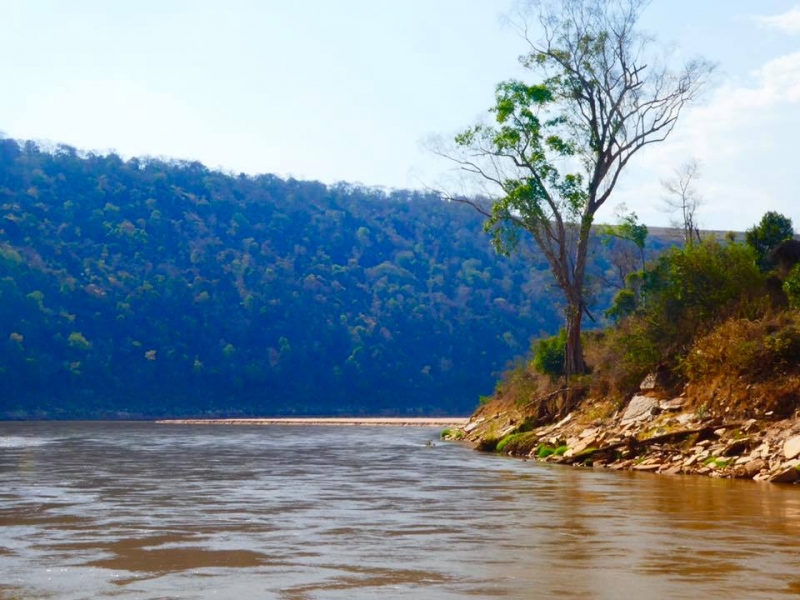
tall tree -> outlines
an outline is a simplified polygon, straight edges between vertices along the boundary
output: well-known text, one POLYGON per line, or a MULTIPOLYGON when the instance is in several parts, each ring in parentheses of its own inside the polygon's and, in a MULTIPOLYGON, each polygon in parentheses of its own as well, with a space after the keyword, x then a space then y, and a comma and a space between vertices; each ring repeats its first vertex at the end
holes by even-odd
POLYGON ((476 201, 465 195, 449 195, 450 199, 470 204, 487 217, 486 226, 500 252, 512 251, 522 230, 530 233, 545 256, 566 301, 566 345, 565 372, 567 377, 587 371, 581 343, 582 318, 586 309, 584 287, 590 234, 596 212, 607 202, 631 158, 644 147, 667 139, 686 104, 697 98, 714 67, 702 59, 691 60, 674 73, 658 55, 650 38, 636 30, 646 0, 534 0, 529 4, 542 37, 531 39, 527 25, 519 27, 531 49, 520 61, 535 76, 532 84, 514 80, 497 85, 493 124, 477 124, 455 137, 455 147, 439 152, 487 184, 489 199, 476 201))
POLYGON ((694 185, 695 181, 700 177, 700 167, 697 159, 691 159, 675 171, 672 178, 661 182, 662 186, 666 194, 663 198, 663 207, 666 212, 679 215, 672 222, 673 227, 682 229, 685 244, 690 245, 701 240, 699 226, 697 220, 697 211, 702 201, 694 185))
POLYGON ((766 271, 772 268, 770 257, 770 252, 777 247, 780 243, 793 238, 794 232, 791 219, 775 211, 765 213, 759 223, 746 231, 745 236, 746 243, 755 250, 759 266, 762 270, 766 271))
POLYGON ((617 269, 620 283, 619 287, 624 287, 627 275, 636 270, 644 272, 646 268, 645 247, 649 231, 646 225, 639 223, 637 213, 629 211, 624 203, 618 206, 615 211, 616 225, 603 225, 598 228, 603 244, 609 246, 613 239, 624 240, 634 245, 638 251, 638 257, 631 257, 628 252, 611 250, 611 262, 617 269))

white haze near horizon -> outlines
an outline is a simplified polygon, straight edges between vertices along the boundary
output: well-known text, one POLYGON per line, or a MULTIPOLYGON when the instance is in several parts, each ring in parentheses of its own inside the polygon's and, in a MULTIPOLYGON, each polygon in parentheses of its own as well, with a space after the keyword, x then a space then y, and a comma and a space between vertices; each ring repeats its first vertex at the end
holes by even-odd
MULTIPOLYGON (((259 0, 140 0, 134 3, 99 0, 0 0, 0 65, 5 91, 0 97, 0 130, 10 137, 69 144, 84 150, 199 160, 213 168, 250 173, 270 173, 331 183, 342 181, 394 188, 418 188, 436 183, 446 170, 420 143, 431 134, 448 135, 478 120, 491 104, 495 83, 511 77, 527 77, 516 61, 526 45, 502 20, 514 8, 514 0, 259 0)), ((628 173, 599 220, 611 220, 614 205, 623 202, 649 225, 667 225, 670 217, 660 210, 661 181, 690 156, 702 162, 700 225, 711 230, 741 230, 754 224, 766 210, 778 210, 800 223, 797 199, 795 140, 800 139, 800 4, 794 0, 653 0, 641 23, 663 43, 674 44, 677 59, 701 55, 719 64, 715 88, 696 106, 686 112, 669 142, 646 149, 630 163, 628 173)))

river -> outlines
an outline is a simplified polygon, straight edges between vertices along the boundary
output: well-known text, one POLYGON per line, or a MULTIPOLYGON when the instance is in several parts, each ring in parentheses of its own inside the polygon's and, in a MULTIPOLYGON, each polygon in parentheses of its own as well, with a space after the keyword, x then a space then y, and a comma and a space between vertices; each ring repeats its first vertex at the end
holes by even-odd
POLYGON ((436 441, 438 429, 409 427, 191 426, 121 423, 0 423, 0 600, 65 599, 372 599, 687 598, 776 598, 800 595, 800 488, 746 482, 586 470, 483 455, 463 447, 436 441))

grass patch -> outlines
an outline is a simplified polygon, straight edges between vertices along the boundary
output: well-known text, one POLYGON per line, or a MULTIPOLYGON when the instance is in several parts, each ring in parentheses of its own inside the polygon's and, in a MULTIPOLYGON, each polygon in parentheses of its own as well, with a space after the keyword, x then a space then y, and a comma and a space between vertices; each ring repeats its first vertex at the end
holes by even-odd
POLYGON ((448 440, 462 440, 464 437, 464 432, 459 429, 444 429, 440 435, 441 439, 448 440))
POLYGON ((516 455, 528 454, 535 447, 539 437, 534 432, 518 432, 506 436, 497 444, 496 451, 498 452, 516 455))
POLYGON ((546 458, 549 456, 561 456, 568 450, 568 446, 564 445, 561 445, 557 447, 545 444, 540 444, 536 449, 536 454, 537 458, 542 459, 546 458))
POLYGON ((719 457, 712 457, 705 459, 703 464, 706 466, 711 466, 715 468, 725 468, 729 466, 733 462, 733 458, 728 459, 724 459, 719 457))

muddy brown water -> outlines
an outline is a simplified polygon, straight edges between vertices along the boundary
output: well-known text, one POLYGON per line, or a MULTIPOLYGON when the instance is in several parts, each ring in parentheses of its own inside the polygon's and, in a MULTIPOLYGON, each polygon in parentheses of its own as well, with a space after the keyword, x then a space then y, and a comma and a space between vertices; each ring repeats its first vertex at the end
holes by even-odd
POLYGON ((800 595, 800 487, 696 478, 584 470, 482 455, 455 444, 434 443, 439 430, 428 428, 261 426, 218 427, 87 423, 0 423, 0 599, 310 599, 671 598, 776 598, 800 595))

